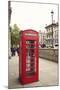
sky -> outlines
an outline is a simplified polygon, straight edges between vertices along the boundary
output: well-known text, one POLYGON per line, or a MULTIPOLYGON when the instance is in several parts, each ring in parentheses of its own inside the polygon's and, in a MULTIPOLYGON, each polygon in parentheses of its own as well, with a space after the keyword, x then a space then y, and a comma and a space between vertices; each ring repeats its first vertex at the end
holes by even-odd
POLYGON ((52 4, 44 4, 40 3, 42 4, 31 3, 27 3, 15 2, 11 2, 12 13, 11 16, 11 26, 14 26, 12 25, 17 24, 20 29, 20 30, 33 29, 37 31, 41 30, 42 32, 47 31, 45 29, 46 23, 48 25, 52 23, 51 11, 53 10, 54 12, 53 19, 56 23, 58 20, 58 5, 54 4, 56 5, 52 4))

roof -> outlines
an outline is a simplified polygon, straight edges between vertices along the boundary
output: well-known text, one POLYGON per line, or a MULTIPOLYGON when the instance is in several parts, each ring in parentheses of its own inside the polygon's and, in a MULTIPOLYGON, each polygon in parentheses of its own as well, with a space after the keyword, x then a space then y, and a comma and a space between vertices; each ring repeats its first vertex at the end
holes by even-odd
POLYGON ((36 33, 38 34, 39 33, 35 30, 31 29, 25 29, 27 30, 22 30, 20 31, 20 35, 23 33, 33 33, 31 32, 36 33))
POLYGON ((54 26, 58 26, 58 23, 55 23, 51 24, 45 27, 46 28, 48 28, 54 26))
POLYGON ((27 29, 23 31, 26 32, 32 31, 37 33, 37 31, 33 29, 27 29))

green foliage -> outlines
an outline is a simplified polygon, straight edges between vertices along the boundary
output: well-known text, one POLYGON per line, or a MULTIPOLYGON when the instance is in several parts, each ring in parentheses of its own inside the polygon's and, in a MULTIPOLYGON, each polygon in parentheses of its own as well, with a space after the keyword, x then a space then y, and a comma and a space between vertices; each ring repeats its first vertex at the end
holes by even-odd
POLYGON ((11 28, 11 44, 12 48, 13 46, 17 47, 18 44, 19 46, 19 32, 20 32, 18 27, 17 24, 14 24, 13 28, 11 28))

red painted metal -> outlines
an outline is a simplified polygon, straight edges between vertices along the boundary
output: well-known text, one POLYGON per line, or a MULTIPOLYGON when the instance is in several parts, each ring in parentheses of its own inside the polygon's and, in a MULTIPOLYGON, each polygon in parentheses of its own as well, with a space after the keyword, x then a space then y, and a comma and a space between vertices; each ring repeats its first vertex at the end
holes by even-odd
POLYGON ((34 30, 30 29, 26 30, 25 30, 20 33, 20 41, 19 46, 20 44, 19 53, 19 75, 20 81, 22 84, 26 84, 31 83, 37 81, 38 81, 38 40, 39 42, 38 36, 38 32, 34 30))

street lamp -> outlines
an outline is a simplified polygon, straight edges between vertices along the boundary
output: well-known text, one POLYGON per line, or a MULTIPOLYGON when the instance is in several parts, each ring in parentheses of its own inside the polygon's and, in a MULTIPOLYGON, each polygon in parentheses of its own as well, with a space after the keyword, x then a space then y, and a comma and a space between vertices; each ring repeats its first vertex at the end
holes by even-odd
POLYGON ((54 13, 52 9, 51 13, 52 21, 52 49, 53 47, 53 15, 54 13))

